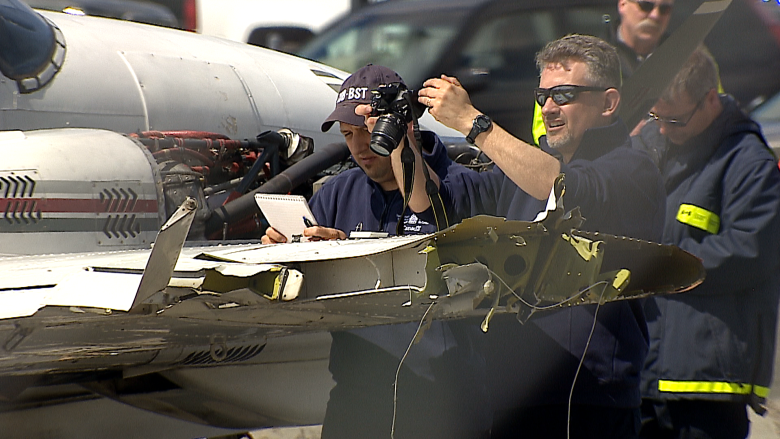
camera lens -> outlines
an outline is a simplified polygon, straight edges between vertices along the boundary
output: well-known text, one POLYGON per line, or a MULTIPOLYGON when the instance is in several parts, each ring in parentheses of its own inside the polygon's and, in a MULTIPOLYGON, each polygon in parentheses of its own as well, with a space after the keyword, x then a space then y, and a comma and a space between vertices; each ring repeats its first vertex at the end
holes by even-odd
POLYGON ((381 156, 389 156, 402 140, 405 133, 405 123, 400 117, 394 114, 387 114, 380 117, 377 121, 371 136, 370 149, 375 153, 381 156))

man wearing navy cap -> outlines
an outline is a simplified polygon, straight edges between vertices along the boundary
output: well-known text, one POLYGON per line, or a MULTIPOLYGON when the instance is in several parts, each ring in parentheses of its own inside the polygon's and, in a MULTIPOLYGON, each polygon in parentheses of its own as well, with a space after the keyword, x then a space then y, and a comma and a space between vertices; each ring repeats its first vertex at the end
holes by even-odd
MULTIPOLYGON (((416 323, 365 328, 333 333, 329 367, 336 385, 331 392, 322 431, 322 438, 389 438, 394 427, 394 438, 424 437, 429 438, 470 438, 487 437, 490 421, 485 384, 483 380, 484 360, 470 348, 470 332, 478 333, 478 324, 460 324, 433 322, 419 342, 412 346, 403 363, 396 384, 396 370, 418 327, 416 323), (397 395, 395 422, 392 416, 397 395)), ((354 230, 395 233, 398 222, 402 221, 404 234, 420 234, 436 232, 436 224, 430 211, 415 213, 407 210, 402 219, 403 199, 397 185, 390 157, 378 156, 369 147, 371 135, 362 117, 355 114, 357 105, 370 103, 372 90, 383 84, 404 82, 397 73, 387 68, 370 64, 353 73, 342 85, 334 110, 321 126, 325 132, 337 122, 357 167, 331 178, 308 202, 319 225, 304 229, 304 235, 318 239, 344 239, 354 230)), ((471 172, 449 159, 444 145, 434 133, 423 130, 421 134, 424 159, 441 180, 449 173, 471 172)), ((285 237, 270 227, 262 239, 264 243, 284 242, 285 237)), ((414 143, 414 136, 406 135, 414 143)))
MULTIPOLYGON (((402 78, 395 72, 385 67, 370 64, 358 70, 345 80, 338 95, 335 109, 323 123, 321 129, 327 132, 337 121, 354 161, 360 167, 346 171, 331 179, 308 202, 319 225, 304 229, 304 235, 317 239, 345 239, 351 231, 364 231, 385 232, 394 236, 403 206, 403 200, 398 189, 390 158, 377 155, 369 147, 371 134, 364 122, 364 117, 355 115, 355 106, 362 104, 370 104, 372 91, 382 84, 403 83, 402 78)), ((434 133, 423 131, 421 135, 426 160, 432 169, 442 178, 449 172, 465 172, 465 168, 451 161, 447 155, 446 148, 434 133)), ((437 230, 432 214, 407 212, 404 216, 404 232, 414 234, 431 233, 437 230)), ((285 237, 270 227, 263 238, 266 243, 285 242, 285 237)))

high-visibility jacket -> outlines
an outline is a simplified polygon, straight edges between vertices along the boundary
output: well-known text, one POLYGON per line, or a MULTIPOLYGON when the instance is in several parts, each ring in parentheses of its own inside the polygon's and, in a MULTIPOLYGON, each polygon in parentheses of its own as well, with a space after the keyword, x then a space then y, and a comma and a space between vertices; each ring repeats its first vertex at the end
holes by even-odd
POLYGON ((642 397, 654 399, 697 399, 746 402, 760 412, 770 384, 775 350, 775 335, 780 287, 780 171, 756 124, 744 115, 732 98, 722 95, 723 111, 705 131, 682 145, 664 144, 655 124, 650 122, 634 140, 635 147, 650 147, 651 153, 658 161, 668 194, 663 243, 676 245, 702 259, 707 274, 704 282, 692 291, 676 295, 658 296, 647 301, 645 309, 650 335, 650 346, 642 376, 642 397))

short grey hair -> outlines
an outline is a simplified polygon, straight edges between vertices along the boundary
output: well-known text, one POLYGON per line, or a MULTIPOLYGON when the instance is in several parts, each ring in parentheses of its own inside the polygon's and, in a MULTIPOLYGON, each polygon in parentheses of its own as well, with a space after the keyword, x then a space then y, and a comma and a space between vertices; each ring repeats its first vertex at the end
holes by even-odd
POLYGON ((716 64, 712 56, 704 46, 699 46, 692 54, 660 97, 664 102, 676 102, 685 93, 692 101, 696 102, 702 99, 712 89, 718 89, 719 82, 717 68, 716 64))
POLYGON ((585 63, 588 68, 587 79, 592 83, 588 85, 620 89, 622 81, 619 57, 615 48, 604 40, 593 36, 575 34, 571 34, 549 43, 536 55, 536 63, 541 75, 541 73, 548 64, 559 64, 566 65, 572 61, 585 63))

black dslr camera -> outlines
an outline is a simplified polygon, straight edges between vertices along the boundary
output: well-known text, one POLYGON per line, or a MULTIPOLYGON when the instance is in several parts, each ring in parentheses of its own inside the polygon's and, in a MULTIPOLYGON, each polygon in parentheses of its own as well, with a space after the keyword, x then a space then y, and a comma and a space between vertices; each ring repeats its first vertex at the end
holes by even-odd
POLYGON ((370 149, 380 156, 389 156, 403 138, 408 123, 419 118, 424 112, 426 107, 417 101, 418 96, 417 91, 408 89, 403 83, 380 84, 377 89, 372 91, 371 105, 372 109, 371 116, 379 116, 371 136, 370 149))

